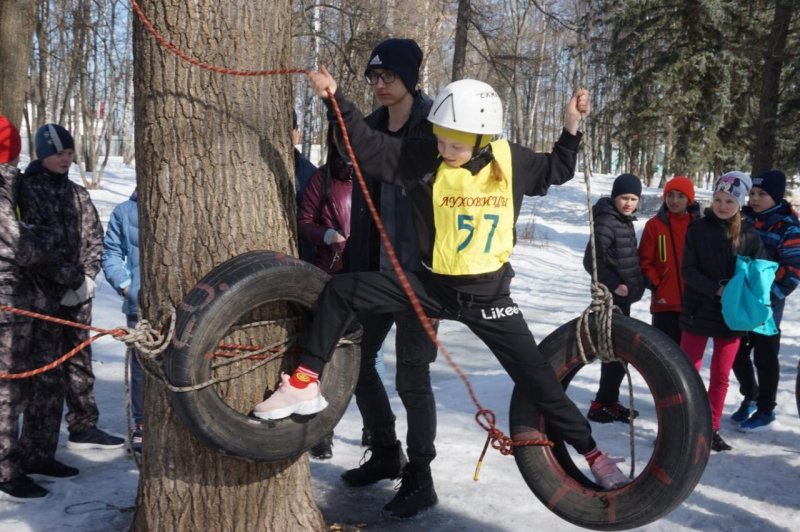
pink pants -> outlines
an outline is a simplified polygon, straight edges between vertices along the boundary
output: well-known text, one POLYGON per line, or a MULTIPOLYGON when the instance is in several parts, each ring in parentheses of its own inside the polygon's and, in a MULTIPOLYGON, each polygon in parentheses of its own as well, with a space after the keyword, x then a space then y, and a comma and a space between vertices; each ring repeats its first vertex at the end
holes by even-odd
MULTIPOLYGON (((720 428, 720 422, 729 384, 729 375, 735 359, 740 341, 740 338, 713 338, 713 348, 710 372, 710 380, 707 388, 712 417, 712 429, 716 431, 720 428)), ((702 361, 708 337, 696 335, 682 330, 680 346, 699 372, 702 366, 702 361)))

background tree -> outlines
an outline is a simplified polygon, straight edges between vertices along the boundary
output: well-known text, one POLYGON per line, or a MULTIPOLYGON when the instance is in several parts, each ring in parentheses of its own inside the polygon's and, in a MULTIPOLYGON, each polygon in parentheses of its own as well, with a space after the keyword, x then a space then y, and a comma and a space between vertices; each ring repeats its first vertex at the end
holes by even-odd
POLYGON ((779 0, 775 2, 774 15, 766 41, 765 52, 759 108, 756 125, 756 135, 753 159, 753 174, 761 173, 772 168, 775 155, 776 138, 778 127, 778 108, 780 101, 780 90, 783 65, 786 59, 789 28, 792 18, 798 9, 796 0, 779 0))
POLYGON ((32 38, 36 22, 36 0, 3 0, 0 4, 0 79, 2 79, 2 89, 0 93, 0 114, 5 115, 15 126, 20 127, 24 109, 25 93, 28 85, 27 70, 32 43, 32 38))
MULTIPOLYGON (((251 249, 267 249, 296 253, 293 168, 290 157, 291 83, 287 76, 262 78, 226 76, 194 68, 163 49, 136 21, 134 36, 134 70, 137 170, 140 215, 143 317, 158 322, 163 305, 176 306, 199 278, 220 262, 251 249)), ((145 436, 134 530, 322 530, 325 525, 312 497, 307 456, 276 464, 249 463, 217 454, 200 445, 173 415, 164 387, 149 379, 146 384, 145 436)), ((287 67, 291 57, 290 43, 291 9, 289 0, 260 0, 243 3, 212 0, 140 0, 140 5, 157 28, 168 28, 171 41, 188 54, 214 64, 246 69, 287 67)), ((257 373, 220 388, 232 405, 252 405, 261 400, 267 378, 278 379, 273 367, 272 375, 257 373)))

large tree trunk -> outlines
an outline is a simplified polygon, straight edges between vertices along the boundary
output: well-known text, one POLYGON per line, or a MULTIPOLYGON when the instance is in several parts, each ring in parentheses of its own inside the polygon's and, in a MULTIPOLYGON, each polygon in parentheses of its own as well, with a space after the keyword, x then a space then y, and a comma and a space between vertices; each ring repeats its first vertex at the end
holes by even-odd
POLYGON ((28 84, 27 69, 30 59, 33 34, 36 22, 36 0, 1 0, 0 5, 0 78, 2 82, 2 90, 0 90, 0 114, 5 115, 16 126, 20 128, 26 91, 28 84))
POLYGON ((775 149, 777 117, 780 88, 780 81, 786 50, 788 31, 793 12, 796 8, 796 2, 787 0, 777 0, 771 30, 767 38, 763 71, 763 79, 758 120, 756 124, 756 143, 754 152, 752 174, 757 175, 772 168, 775 149))
MULTIPOLYGON (((134 38, 135 74, 136 162, 139 197, 142 273, 142 318, 158 321, 163 305, 177 306, 196 281, 218 263, 248 250, 269 249, 295 254, 296 244, 294 225, 294 172, 290 154, 291 90, 289 77, 240 77, 221 75, 193 67, 161 48, 137 21, 134 38)), ((163 386, 149 378, 145 390, 145 438, 134 531, 204 530, 321 530, 325 524, 313 499, 307 457, 276 464, 256 464, 222 456, 205 448, 177 421, 163 386)), ((214 64, 243 69, 275 68, 290 65, 290 0, 240 0, 222 3, 217 0, 138 0, 149 19, 183 51, 214 64)), ((262 398, 265 383, 249 377, 222 388, 237 396, 236 403, 253 405, 262 398)))

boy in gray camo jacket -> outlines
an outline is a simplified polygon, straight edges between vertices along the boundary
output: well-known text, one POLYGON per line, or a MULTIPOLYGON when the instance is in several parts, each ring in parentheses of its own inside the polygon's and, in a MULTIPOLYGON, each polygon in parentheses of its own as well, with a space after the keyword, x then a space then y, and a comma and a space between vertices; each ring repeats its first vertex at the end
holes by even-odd
MULTIPOLYGON (((58 249, 65 260, 57 265, 41 265, 31 268, 31 273, 39 289, 46 299, 45 313, 90 326, 96 274, 100 271, 104 232, 94 205, 87 190, 69 179, 69 170, 73 160, 75 143, 72 135, 64 128, 56 124, 45 124, 36 131, 35 146, 38 159, 31 162, 19 184, 19 207, 22 221, 34 225, 60 229, 65 234, 58 249)), ((93 373, 91 348, 87 346, 64 364, 64 385, 51 393, 65 397, 68 409, 66 417, 69 434, 67 447, 71 449, 108 449, 122 447, 124 440, 97 429, 99 414, 93 390, 95 378, 93 373)), ((88 337, 88 331, 40 321, 34 324, 32 351, 39 352, 52 359, 69 351, 88 337)), ((62 406, 54 396, 48 415, 51 423, 60 423, 62 406)))

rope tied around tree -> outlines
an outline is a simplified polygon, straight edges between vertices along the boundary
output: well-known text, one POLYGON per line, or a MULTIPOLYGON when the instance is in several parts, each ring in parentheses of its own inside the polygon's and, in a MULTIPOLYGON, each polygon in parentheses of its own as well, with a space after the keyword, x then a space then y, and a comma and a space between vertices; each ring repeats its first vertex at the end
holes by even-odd
POLYGON ((0 373, 0 379, 9 379, 13 380, 29 378, 49 371, 57 367, 76 355, 87 346, 101 338, 107 336, 148 353, 159 355, 165 351, 171 341, 174 330, 175 312, 172 308, 169 327, 166 336, 153 328, 151 324, 144 320, 134 328, 121 326, 113 329, 105 329, 35 312, 6 305, 0 305, 0 310, 25 317, 46 321, 83 330, 91 331, 97 334, 88 338, 63 355, 43 366, 34 369, 16 373, 0 373))

